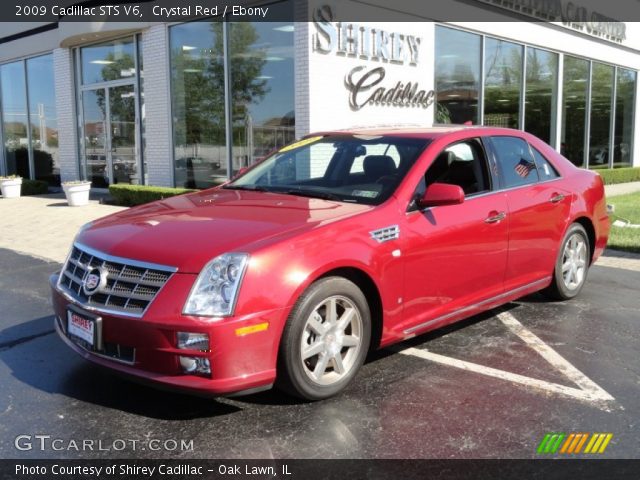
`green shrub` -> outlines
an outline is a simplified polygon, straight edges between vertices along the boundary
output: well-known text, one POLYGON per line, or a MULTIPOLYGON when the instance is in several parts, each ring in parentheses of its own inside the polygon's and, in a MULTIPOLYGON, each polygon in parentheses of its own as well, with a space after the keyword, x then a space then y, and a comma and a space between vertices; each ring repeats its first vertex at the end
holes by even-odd
POLYGON ((126 206, 134 206, 162 199, 195 191, 190 189, 134 185, 115 184, 109 186, 109 191, 116 204, 126 206))
POLYGON ((598 172, 601 176, 605 185, 609 185, 629 182, 640 181, 640 167, 634 167, 630 168, 623 168, 602 170, 598 172))
POLYGON ((48 183, 44 181, 38 180, 31 180, 23 178, 21 188, 21 195, 26 196, 33 195, 48 194, 48 183))

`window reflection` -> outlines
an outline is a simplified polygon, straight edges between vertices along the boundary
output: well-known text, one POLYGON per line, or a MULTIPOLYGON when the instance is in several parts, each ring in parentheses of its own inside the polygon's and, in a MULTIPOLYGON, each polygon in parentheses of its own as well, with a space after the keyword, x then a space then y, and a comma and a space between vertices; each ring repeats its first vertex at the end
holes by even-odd
POLYGON ((172 107, 173 119, 175 186, 191 188, 207 188, 224 181, 227 175, 227 161, 225 135, 224 73, 222 23, 215 21, 195 22, 173 26, 170 31, 172 107))
POLYGON ((584 166, 584 148, 587 95, 589 82, 589 61, 565 55, 564 60, 563 87, 562 126, 561 141, 561 153, 577 166, 584 166))
POLYGON ((81 48, 81 58, 82 80, 83 84, 111 81, 126 78, 135 78, 136 72, 135 68, 134 49, 133 39, 129 37, 124 39, 119 39, 81 48))
POLYGON ((525 95, 525 122, 524 129, 549 144, 553 144, 555 128, 557 89, 558 56, 557 54, 534 48, 527 48, 525 95))
POLYGON ((618 67, 617 74, 616 105, 614 147, 614 153, 613 164, 614 168, 625 167, 631 166, 633 141, 634 114, 636 79, 636 72, 618 67))
POLYGON ((0 65, 0 76, 2 95, 2 115, 5 156, 8 175, 17 175, 29 179, 28 142, 26 89, 23 61, 0 65))
POLYGON ((52 185, 60 185, 58 146, 58 137, 53 66, 53 59, 52 54, 29 59, 26 61, 29 98, 29 107, 31 126, 31 134, 35 179, 45 181, 52 185))
POLYGON ((488 37, 485 43, 485 86, 484 109, 484 125, 512 128, 519 128, 519 117, 521 90, 522 68, 522 46, 488 37))
POLYGON ((444 27, 436 26, 435 53, 436 57, 435 68, 436 102, 435 123, 452 123, 461 124, 467 122, 478 124, 478 105, 480 78, 481 46, 481 36, 444 27))
MULTIPOLYGON (((230 41, 233 114, 233 166, 234 172, 263 158, 271 151, 293 141, 295 136, 294 73, 294 45, 293 41, 294 25, 290 22, 245 22, 230 24, 230 41)), ((286 2, 282 8, 292 5, 286 2)))
POLYGON ((592 71, 590 137, 589 160, 589 168, 608 168, 609 164, 609 152, 611 117, 611 106, 613 90, 614 67, 594 62, 592 71))

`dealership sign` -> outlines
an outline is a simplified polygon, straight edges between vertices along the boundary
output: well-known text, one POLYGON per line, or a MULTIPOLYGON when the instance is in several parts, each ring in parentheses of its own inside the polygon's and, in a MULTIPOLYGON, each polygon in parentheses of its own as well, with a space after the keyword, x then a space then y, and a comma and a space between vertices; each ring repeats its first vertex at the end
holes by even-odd
MULTIPOLYGON (((334 54, 346 58, 399 65, 418 66, 422 39, 417 36, 396 32, 391 32, 368 26, 343 22, 332 22, 332 12, 329 6, 324 5, 314 12, 314 23, 316 31, 312 37, 313 52, 326 55, 334 54)), ((344 83, 349 93, 349 105, 354 110, 359 110, 368 105, 412 107, 426 108, 434 102, 434 92, 420 89, 418 82, 405 80, 390 84, 383 84, 387 72, 385 66, 375 66, 359 65, 354 67, 346 74, 344 83)))
POLYGON ((620 43, 626 40, 626 24, 616 20, 571 1, 561 0, 477 0, 483 3, 493 5, 542 20, 553 22, 561 22, 565 26, 604 39, 620 43))

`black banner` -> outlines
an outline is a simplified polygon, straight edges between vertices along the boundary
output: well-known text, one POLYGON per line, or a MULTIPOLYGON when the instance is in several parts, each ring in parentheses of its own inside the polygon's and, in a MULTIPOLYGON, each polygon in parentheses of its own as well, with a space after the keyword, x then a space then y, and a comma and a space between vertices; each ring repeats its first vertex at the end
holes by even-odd
POLYGON ((449 480, 466 479, 541 479, 548 480, 573 478, 582 480, 591 479, 637 479, 640 468, 640 460, 446 460, 234 460, 154 460, 113 460, 0 460, 0 479, 57 479, 144 480, 155 479, 209 479, 224 478, 233 479, 244 478, 253 480, 278 478, 290 480, 363 479, 445 479, 449 480))
POLYGON ((112 1, 84 0, 3 0, 0 4, 0 22, 177 22, 191 19, 216 17, 234 21, 313 21, 322 7, 327 5, 334 13, 334 21, 356 22, 436 20, 441 21, 526 21, 559 22, 580 25, 584 28, 614 34, 622 28, 619 23, 640 20, 640 3, 634 0, 615 2, 603 2, 596 0, 397 0, 391 2, 384 0, 216 0, 116 0, 112 1))

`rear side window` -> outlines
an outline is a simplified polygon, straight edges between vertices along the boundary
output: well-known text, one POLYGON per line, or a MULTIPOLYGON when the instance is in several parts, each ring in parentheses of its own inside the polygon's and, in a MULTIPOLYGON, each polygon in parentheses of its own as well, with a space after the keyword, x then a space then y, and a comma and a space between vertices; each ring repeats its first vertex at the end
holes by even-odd
POLYGON ((522 139, 516 137, 502 136, 492 137, 492 142, 498 158, 498 163, 500 167, 500 171, 505 188, 515 187, 534 183, 538 182, 539 178, 535 163, 530 152, 528 143, 522 139))
POLYGON ((548 160, 536 149, 533 147, 531 147, 538 170, 538 173, 541 180, 549 180, 560 177, 558 173, 548 160))

